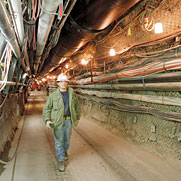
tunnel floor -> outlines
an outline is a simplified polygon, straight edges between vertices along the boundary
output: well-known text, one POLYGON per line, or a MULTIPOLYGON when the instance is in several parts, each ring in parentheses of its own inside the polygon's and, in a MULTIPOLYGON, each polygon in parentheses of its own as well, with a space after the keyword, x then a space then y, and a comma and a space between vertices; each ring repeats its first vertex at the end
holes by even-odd
POLYGON ((66 171, 62 173, 57 170, 57 160, 55 154, 54 141, 52 131, 47 129, 42 120, 42 110, 47 97, 40 91, 35 92, 30 92, 30 96, 26 105, 26 109, 24 119, 24 124, 20 140, 16 158, 7 165, 4 166, 4 170, 0 176, 0 180, 5 181, 11 180, 18 181, 57 181, 55 180, 69 181, 132 181, 136 180, 141 181, 181 181, 181 165, 177 163, 169 162, 160 158, 152 153, 146 151, 133 143, 130 142, 121 137, 114 134, 102 127, 95 122, 86 119, 82 117, 79 124, 76 128, 73 128, 69 153, 69 160, 66 164, 66 171))

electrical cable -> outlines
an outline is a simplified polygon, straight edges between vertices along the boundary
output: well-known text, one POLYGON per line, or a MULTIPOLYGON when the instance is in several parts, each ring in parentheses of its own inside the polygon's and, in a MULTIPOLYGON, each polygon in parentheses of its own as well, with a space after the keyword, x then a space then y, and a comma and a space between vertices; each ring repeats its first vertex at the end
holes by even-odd
POLYGON ((10 64, 11 59, 12 55, 11 51, 12 52, 10 45, 9 47, 9 44, 7 44, 5 49, 4 50, 2 58, 1 56, 0 64, 3 60, 4 58, 4 71, 1 73, 5 75, 3 76, 2 74, 2 77, 4 77, 2 81, 3 82, 0 86, 0 93, 6 85, 7 79, 8 79, 8 75, 10 64))
POLYGON ((108 108, 113 109, 118 111, 129 112, 145 114, 149 114, 159 118, 164 119, 168 121, 176 122, 181 123, 181 113, 173 112, 169 112, 163 111, 156 109, 154 109, 150 107, 143 106, 139 106, 131 105, 119 102, 112 99, 99 98, 94 96, 83 96, 79 94, 78 97, 82 98, 80 99, 85 99, 100 103, 107 106, 108 108))
MULTIPOLYGON (((136 68, 129 68, 125 70, 122 70, 116 73, 106 74, 98 76, 97 75, 94 79, 94 82, 104 82, 118 78, 125 77, 130 77, 147 75, 153 73, 158 73, 173 70, 180 70, 181 68, 181 61, 178 59, 173 59, 175 60, 171 60, 164 62, 160 62, 156 61, 142 66, 140 66, 136 68)), ((91 84, 90 77, 89 78, 78 80, 74 80, 73 83, 76 84, 91 84)))
POLYGON ((36 11, 37 7, 37 0, 34 6, 34 0, 32 0, 32 5, 33 15, 32 15, 34 20, 37 20, 38 16, 39 17, 41 6, 41 0, 38 0, 38 10, 37 11, 38 11, 37 14, 38 15, 35 15, 36 11))
MULTIPOLYGON (((113 38, 115 36, 120 34, 121 35, 120 38, 121 39, 116 40, 116 43, 115 44, 108 47, 109 46, 105 47, 104 45, 99 45, 105 48, 109 48, 107 49, 113 48, 122 40, 121 38, 124 34, 123 31, 124 33, 126 29, 127 30, 137 19, 141 17, 146 17, 144 16, 149 10, 149 16, 151 16, 151 9, 147 7, 150 7, 155 10, 152 10, 152 12, 153 13, 159 9, 167 0, 162 0, 162 2, 155 8, 150 6, 146 6, 145 10, 141 12, 129 23, 120 31, 119 32, 109 36, 109 37, 106 38, 113 38)), ((152 21, 153 22, 151 19, 151 21, 148 25, 147 27, 149 28, 147 30, 151 31, 154 27, 153 27, 150 29, 149 29, 151 25, 152 21)), ((104 42, 103 42, 104 44, 106 43, 104 42)), ((140 23, 143 24, 145 23, 140 23)), ((124 20, 123 18, 122 20, 124 20)), ((142 25, 141 26, 142 28, 142 25)))

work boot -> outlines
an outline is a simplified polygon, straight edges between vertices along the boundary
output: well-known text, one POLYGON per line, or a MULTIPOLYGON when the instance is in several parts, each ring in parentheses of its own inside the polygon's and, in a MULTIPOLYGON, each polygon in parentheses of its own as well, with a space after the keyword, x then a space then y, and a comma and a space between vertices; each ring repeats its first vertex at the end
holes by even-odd
POLYGON ((69 153, 65 152, 64 159, 66 162, 68 159, 68 154, 69 153))
POLYGON ((59 161, 58 165, 58 169, 60 172, 64 172, 65 170, 65 165, 64 161, 59 161))

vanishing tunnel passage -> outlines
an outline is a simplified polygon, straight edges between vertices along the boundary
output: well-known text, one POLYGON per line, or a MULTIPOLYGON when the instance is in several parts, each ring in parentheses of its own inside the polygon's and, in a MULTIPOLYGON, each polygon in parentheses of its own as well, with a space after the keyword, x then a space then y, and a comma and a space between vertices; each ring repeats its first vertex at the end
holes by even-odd
POLYGON ((68 180, 73 181, 98 180, 128 180, 160 180, 180 180, 181 172, 181 55, 181 0, 62 0, 0 0, 0 7, 0 180, 68 180))
POLYGON ((51 130, 48 130, 42 121, 42 112, 47 96, 41 92, 35 91, 30 93, 25 109, 25 114, 19 124, 17 135, 14 140, 9 153, 10 158, 14 154, 18 141, 19 143, 17 153, 14 159, 9 164, 5 166, 1 163, 1 180, 48 180, 64 180, 75 181, 94 180, 98 181, 103 180, 109 181, 110 180, 121 181, 119 180, 127 181, 138 180, 142 181, 149 180, 180 180, 181 174, 176 166, 176 162, 172 163, 162 159, 145 150, 121 137, 114 134, 104 128, 95 122, 89 120, 82 116, 82 117, 78 126, 73 128, 71 139, 71 144, 69 152, 69 159, 66 163, 66 168, 65 172, 59 172, 57 168, 57 160, 55 151, 53 134, 51 130))

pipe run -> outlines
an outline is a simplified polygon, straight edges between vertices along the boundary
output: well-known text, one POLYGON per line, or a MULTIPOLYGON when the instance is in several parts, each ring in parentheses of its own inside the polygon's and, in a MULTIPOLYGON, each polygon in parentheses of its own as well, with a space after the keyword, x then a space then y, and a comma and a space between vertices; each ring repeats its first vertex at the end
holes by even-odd
POLYGON ((158 73, 167 71, 172 70, 180 70, 181 66, 181 59, 179 58, 177 58, 167 62, 154 62, 150 64, 140 67, 136 68, 132 68, 119 71, 121 72, 105 74, 98 76, 94 77, 92 81, 92 78, 90 77, 85 79, 77 80, 71 80, 70 83, 73 84, 89 84, 101 82, 105 82, 119 78, 125 78, 137 76, 143 76, 148 75, 154 73, 158 73))
POLYGON ((5 39, 10 45, 17 59, 18 57, 18 60, 21 56, 20 48, 18 44, 17 40, 15 36, 15 33, 11 25, 11 21, 10 21, 8 13, 5 5, 3 1, 0 1, 0 28, 1 32, 3 35, 5 39))
MULTIPOLYGON (((48 56, 51 48, 55 46, 53 46, 54 42, 52 41, 55 41, 55 37, 58 36, 59 38, 59 35, 58 35, 60 32, 66 21, 74 6, 77 1, 78 0, 71 0, 70 5, 65 11, 65 16, 62 17, 64 18, 62 18, 60 23, 58 27, 59 31, 59 33, 57 30, 54 34, 52 39, 51 40, 51 41, 48 46, 49 46, 47 52, 46 51, 43 57, 42 56, 42 61, 40 65, 39 72, 41 72, 41 75, 45 74, 42 72, 41 71, 44 64, 45 60, 48 56)), ((53 71, 55 67, 56 67, 60 64, 54 63, 58 65, 55 66, 54 64, 50 64, 49 67, 49 71, 53 71)), ((62 58, 60 63, 65 61, 67 59, 65 58, 60 57, 62 58)), ((46 71, 45 73, 47 73, 46 71)), ((52 61, 53 63, 53 60, 52 61)))
POLYGON ((145 106, 145 105, 143 106, 133 105, 122 103, 118 101, 111 99, 106 99, 100 98, 93 96, 86 96, 78 95, 80 99, 84 99, 89 101, 97 102, 99 105, 100 103, 106 105, 107 108, 123 112, 131 112, 135 114, 135 113, 148 114, 152 115, 161 119, 163 119, 169 121, 176 122, 174 121, 181 123, 181 113, 173 112, 164 111, 160 110, 145 106))
MULTIPOLYGON (((11 81, 7 81, 6 84, 7 85, 13 86, 16 85, 26 86, 26 84, 13 82, 11 81)), ((0 81, 0 85, 3 84, 3 81, 0 81)))
POLYGON ((162 83, 148 83, 140 84, 142 83, 134 84, 100 84, 82 85, 69 85, 74 88, 91 89, 96 89, 100 90, 104 89, 109 90, 128 90, 126 91, 133 90, 150 91, 181 91, 181 82, 166 82, 162 83))
POLYGON ((14 21, 14 25, 18 39, 21 46, 22 46, 24 38, 24 32, 23 17, 21 4, 21 0, 8 0, 8 3, 10 7, 10 13, 12 14, 12 18, 15 22, 14 21))
POLYGON ((52 1, 48 0, 43 0, 42 3, 41 13, 39 19, 38 27, 37 40, 37 47, 35 63, 34 67, 35 71, 35 75, 37 73, 41 58, 41 56, 45 47, 51 28, 57 9, 61 2, 63 5, 63 0, 56 0, 52 1))
POLYGON ((164 105, 181 106, 181 103, 180 98, 171 97, 163 96, 155 96, 149 95, 137 94, 133 94, 118 92, 114 92, 98 91, 86 90, 80 89, 76 89, 75 91, 81 94, 94 95, 98 97, 105 98, 123 99, 125 99, 139 101, 158 104, 164 105))
MULTIPOLYGON (((10 11, 12 15, 12 19, 14 20, 13 22, 16 32, 16 34, 18 38, 19 43, 21 47, 22 48, 24 41, 24 31, 23 16, 21 4, 21 0, 8 0, 10 8, 10 11)), ((26 49, 25 56, 26 65, 25 66, 24 58, 22 59, 22 63, 23 69, 27 72, 31 73, 30 68, 30 66, 28 54, 26 49)))

